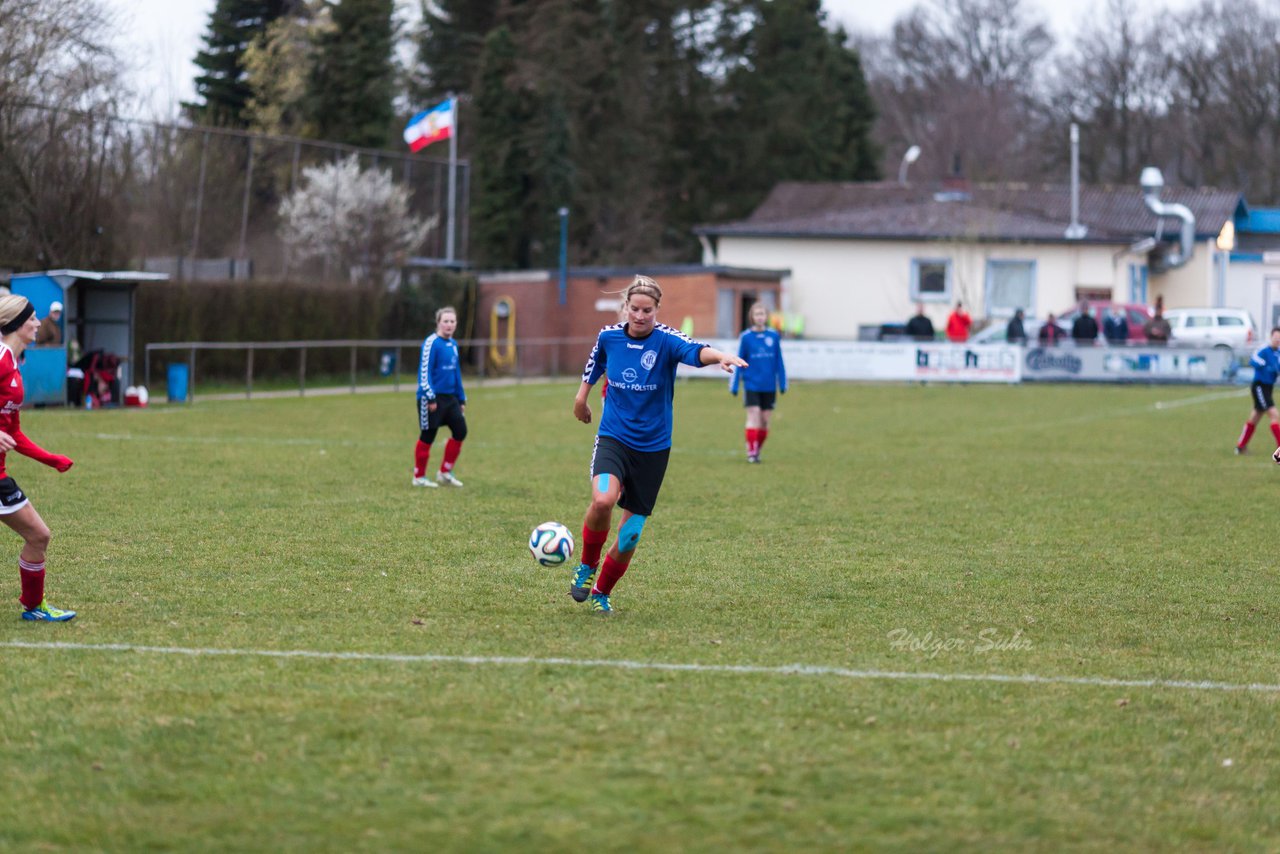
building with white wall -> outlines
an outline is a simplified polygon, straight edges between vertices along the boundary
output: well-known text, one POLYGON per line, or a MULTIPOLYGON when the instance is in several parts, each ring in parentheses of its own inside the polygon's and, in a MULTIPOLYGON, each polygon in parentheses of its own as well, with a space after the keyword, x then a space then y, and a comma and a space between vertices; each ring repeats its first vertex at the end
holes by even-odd
POLYGON ((1194 238, 1186 264, 1170 268, 1169 258, 1188 254, 1179 245, 1179 221, 1151 213, 1139 188, 1085 187, 1080 190, 1078 223, 1084 227, 1081 238, 1065 237, 1072 217, 1069 187, 1014 184, 930 188, 892 183, 786 183, 779 184, 748 219, 698 227, 706 264, 791 270, 783 285, 783 312, 802 317, 808 337, 851 338, 861 327, 906 321, 919 301, 938 327, 958 300, 977 318, 1010 316, 1020 306, 1032 317, 1061 312, 1083 298, 1150 303, 1163 296, 1166 307, 1212 305, 1224 294, 1225 254, 1215 246, 1220 232, 1244 205, 1238 192, 1176 189, 1162 191, 1162 202, 1185 206, 1195 218, 1194 238))

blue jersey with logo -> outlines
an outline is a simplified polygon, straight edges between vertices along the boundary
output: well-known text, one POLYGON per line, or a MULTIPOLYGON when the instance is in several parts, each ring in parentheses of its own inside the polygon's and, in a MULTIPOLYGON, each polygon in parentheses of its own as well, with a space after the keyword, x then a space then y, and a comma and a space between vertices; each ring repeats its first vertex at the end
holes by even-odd
POLYGON ((449 394, 457 397, 462 403, 467 402, 463 388, 458 347, 456 341, 451 338, 442 338, 435 333, 424 340, 421 352, 419 379, 417 394, 418 399, 434 400, 438 394, 449 394))
POLYGON ((736 395, 741 381, 747 392, 786 392, 787 383, 781 348, 781 336, 773 328, 758 332, 748 328, 740 336, 738 356, 748 363, 748 367, 735 369, 729 389, 736 395))
POLYGON ((1277 377, 1280 373, 1280 352, 1267 345, 1259 349, 1252 357, 1251 364, 1254 369, 1254 382, 1272 385, 1276 383, 1277 377))
POLYGON ((675 329, 661 324, 655 324, 653 331, 644 338, 632 338, 627 334, 625 322, 603 328, 587 361, 582 380, 591 386, 604 375, 608 389, 597 434, 614 438, 634 450, 644 452, 659 451, 671 447, 674 383, 678 364, 682 363, 701 368, 700 355, 706 344, 694 341, 675 329))

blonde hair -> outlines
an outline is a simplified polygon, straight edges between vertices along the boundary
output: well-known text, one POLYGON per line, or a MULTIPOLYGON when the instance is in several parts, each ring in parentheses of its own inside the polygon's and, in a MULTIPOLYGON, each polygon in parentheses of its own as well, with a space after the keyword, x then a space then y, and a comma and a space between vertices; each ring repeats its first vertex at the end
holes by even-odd
POLYGON ((662 290, 656 281, 648 276, 636 275, 631 284, 622 291, 622 307, 625 308, 631 297, 636 294, 647 296, 653 299, 656 307, 661 304, 662 290))
POLYGON ((443 306, 435 311, 435 320, 438 324, 445 313, 453 313, 456 320, 457 316, 457 312, 455 308, 451 306, 443 306))
POLYGON ((0 327, 15 319, 28 303, 28 299, 23 296, 10 294, 0 297, 0 327))

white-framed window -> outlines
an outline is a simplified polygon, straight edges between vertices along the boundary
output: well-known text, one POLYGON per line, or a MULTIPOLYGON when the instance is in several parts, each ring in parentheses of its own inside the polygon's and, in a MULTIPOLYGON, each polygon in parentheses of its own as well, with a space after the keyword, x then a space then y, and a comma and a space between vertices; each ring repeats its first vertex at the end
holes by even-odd
POLYGON ((911 260, 911 274, 910 295, 912 302, 950 302, 952 287, 952 267, 950 259, 933 259, 921 258, 911 260))
POLYGON ((1148 279, 1149 271, 1147 265, 1129 264, 1129 302, 1137 304, 1148 304, 1148 279))
POLYGON ((1036 262, 1032 260, 993 260, 986 261, 986 312, 989 317, 1011 317, 1019 307, 1029 316, 1036 316, 1036 262))

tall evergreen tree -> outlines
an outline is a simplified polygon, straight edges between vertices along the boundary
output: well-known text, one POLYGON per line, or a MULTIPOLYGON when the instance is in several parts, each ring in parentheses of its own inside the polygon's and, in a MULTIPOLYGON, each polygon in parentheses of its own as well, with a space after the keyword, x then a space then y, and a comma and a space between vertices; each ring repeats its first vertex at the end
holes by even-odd
POLYGON ((338 0, 331 8, 332 26, 319 33, 308 89, 309 123, 318 138, 365 147, 383 147, 391 141, 394 121, 392 102, 395 90, 393 0, 338 0))
POLYGON ((878 176, 878 149, 870 137, 876 114, 857 52, 846 45, 847 35, 841 30, 827 30, 820 0, 746 0, 740 5, 756 24, 734 36, 729 51, 743 60, 729 75, 726 87, 728 112, 721 124, 720 146, 728 156, 722 184, 723 215, 745 215, 779 180, 867 180, 878 176))
POLYGON ((499 0, 420 0, 422 22, 414 38, 418 54, 418 67, 412 75, 409 84, 409 96, 421 104, 438 99, 450 92, 468 92, 477 86, 477 77, 487 37, 498 24, 499 0))
POLYGON ((510 30, 503 26, 494 30, 486 37, 479 63, 473 113, 475 117, 474 144, 470 147, 474 166, 471 240, 472 254, 479 264, 496 267, 527 267, 530 263, 530 236, 524 226, 524 212, 528 204, 533 177, 524 143, 530 117, 526 98, 514 88, 516 49, 510 30))
POLYGON ((271 23, 289 11, 293 0, 218 0, 210 16, 203 47, 196 54, 195 64, 200 70, 194 81, 198 102, 184 104, 193 120, 197 123, 231 127, 247 127, 246 106, 252 95, 243 61, 244 55, 253 39, 271 23))

